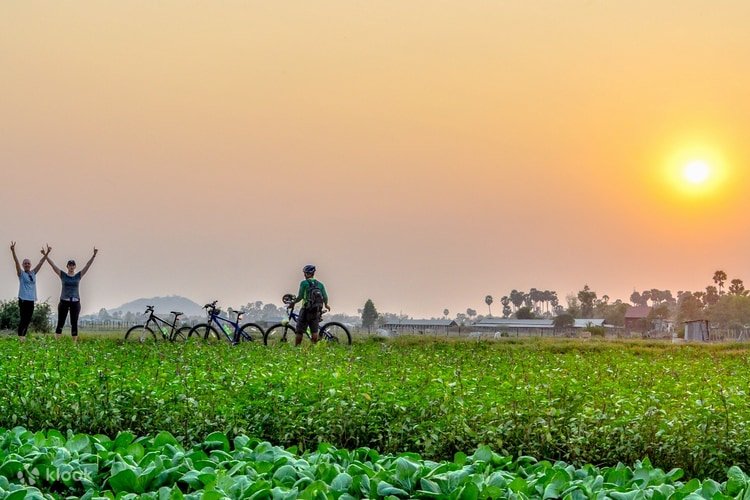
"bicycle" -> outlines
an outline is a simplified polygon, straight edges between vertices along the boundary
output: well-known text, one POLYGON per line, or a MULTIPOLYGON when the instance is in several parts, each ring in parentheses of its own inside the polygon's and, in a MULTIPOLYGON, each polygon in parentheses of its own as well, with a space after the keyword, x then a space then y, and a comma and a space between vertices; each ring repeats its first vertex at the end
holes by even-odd
POLYGON ((206 340, 222 340, 219 331, 221 331, 228 341, 235 345, 243 341, 260 341, 264 336, 264 329, 255 323, 247 323, 240 325, 239 321, 244 313, 241 311, 236 311, 237 317, 236 321, 221 316, 221 310, 216 306, 217 300, 204 306, 207 311, 208 318, 206 323, 198 324, 191 328, 188 337, 191 339, 196 338, 206 340))
MULTIPOLYGON (((296 334, 296 328, 289 323, 292 322, 297 323, 299 316, 294 310, 296 297, 291 294, 285 294, 282 300, 287 306, 287 310, 288 318, 282 322, 274 325, 268 328, 263 338, 265 345, 270 345, 287 342, 294 338, 296 334)), ((323 340, 334 343, 345 343, 351 346, 352 340, 351 335, 349 330, 346 326, 339 322, 331 321, 321 325, 319 332, 319 340, 323 340)), ((308 328, 305 333, 310 340, 311 335, 308 328)))
POLYGON ((154 306, 148 305, 144 314, 149 314, 148 318, 144 324, 134 326, 126 331, 124 341, 131 341, 144 342, 151 341, 155 342, 158 338, 155 331, 159 332, 164 340, 174 341, 186 339, 190 330, 190 326, 177 327, 178 323, 178 319, 183 313, 181 312, 171 311, 174 317, 171 323, 157 316, 154 311, 154 306))

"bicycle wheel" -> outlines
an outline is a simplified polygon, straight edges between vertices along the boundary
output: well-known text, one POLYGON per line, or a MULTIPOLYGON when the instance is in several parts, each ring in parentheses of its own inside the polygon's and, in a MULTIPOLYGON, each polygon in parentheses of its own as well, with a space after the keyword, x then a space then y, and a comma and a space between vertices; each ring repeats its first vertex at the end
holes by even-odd
POLYGON ((347 327, 340 323, 336 322, 330 322, 321 326, 319 337, 320 340, 338 343, 344 343, 351 345, 352 342, 351 335, 347 327))
POLYGON ((284 325, 279 323, 270 327, 264 334, 263 339, 265 345, 273 345, 285 343, 293 343, 295 336, 295 329, 288 325, 284 325))
POLYGON ((198 339, 215 341, 221 339, 219 332, 212 326, 208 324, 198 324, 190 329, 188 337, 189 340, 193 340, 198 339))
POLYGON ((252 323, 247 323, 241 326, 240 331, 239 342, 249 341, 259 341, 264 338, 264 330, 259 325, 252 323))
POLYGON ((148 342, 152 343, 156 342, 157 338, 153 330, 145 325, 137 325, 130 328, 126 333, 124 339, 125 341, 134 342, 138 342, 143 343, 148 342))
POLYGON ((173 341, 182 342, 188 339, 191 327, 187 326, 183 326, 175 331, 171 340, 173 341))

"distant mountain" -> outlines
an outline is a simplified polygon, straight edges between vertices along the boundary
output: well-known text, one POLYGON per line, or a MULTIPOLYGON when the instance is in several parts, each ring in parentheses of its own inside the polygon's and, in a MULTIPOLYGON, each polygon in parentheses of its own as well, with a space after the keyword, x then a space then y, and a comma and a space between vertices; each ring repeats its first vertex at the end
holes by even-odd
POLYGON ((153 305, 157 313, 168 313, 171 311, 177 311, 182 312, 187 316, 205 316, 205 312, 200 305, 191 300, 181 296, 168 296, 166 297, 140 298, 122 305, 116 308, 106 311, 110 314, 120 311, 124 314, 130 311, 136 314, 142 314, 145 310, 147 305, 153 305))

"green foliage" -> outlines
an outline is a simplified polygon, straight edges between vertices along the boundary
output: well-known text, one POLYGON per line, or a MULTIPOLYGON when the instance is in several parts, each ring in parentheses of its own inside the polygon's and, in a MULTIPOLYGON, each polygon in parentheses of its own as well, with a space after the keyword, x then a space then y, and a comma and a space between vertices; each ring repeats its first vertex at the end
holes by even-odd
POLYGON ((652 307, 648 315, 648 320, 667 320, 670 316, 670 307, 668 303, 662 303, 652 307))
POLYGON ((553 325, 555 329, 560 329, 571 328, 575 325, 575 320, 573 316, 569 313, 565 312, 560 314, 553 319, 553 325))
POLYGON ((628 305, 620 301, 609 304, 605 303, 598 303, 595 308, 594 317, 599 318, 603 318, 607 324, 615 326, 624 326, 625 322, 624 321, 625 315, 628 309, 628 305))
POLYGON ((52 325, 50 320, 52 311, 49 303, 45 301, 46 302, 36 302, 30 327, 30 330, 35 332, 48 333, 52 331, 52 325))
POLYGON ((236 499, 245 498, 435 498, 454 499, 491 498, 665 498, 746 498, 750 493, 750 478, 738 467, 729 468, 722 483, 711 480, 684 480, 682 469, 664 470, 654 467, 649 459, 635 461, 633 468, 620 464, 611 467, 575 466, 562 462, 539 461, 528 456, 513 458, 495 452, 484 445, 469 455, 459 451, 451 460, 429 461, 414 453, 381 454, 371 448, 341 449, 322 443, 313 450, 302 453, 242 435, 232 438, 218 431, 186 449, 168 432, 137 438, 131 433, 119 433, 112 439, 104 435, 64 434, 55 430, 34 433, 18 427, 0 431, 0 498, 136 498, 236 499))
POLYGON ((516 318, 519 319, 533 319, 536 317, 534 313, 529 306, 525 306, 520 308, 516 311, 516 318))
POLYGON ((20 319, 20 312, 17 298, 6 301, 0 301, 0 330, 17 330, 20 319))
POLYGON ((702 319, 705 315, 701 298, 703 294, 700 292, 682 292, 678 297, 677 318, 677 322, 680 323, 691 320, 702 319))
POLYGON ((597 297, 597 293, 591 290, 588 285, 585 285, 583 289, 578 292, 577 297, 580 302, 581 310, 581 314, 583 318, 591 318, 593 314, 594 302, 597 297))
POLYGON ((743 281, 740 279, 733 279, 728 289, 729 294, 737 296, 743 296, 748 294, 748 291, 745 289, 743 281))
POLYGON ((362 324, 363 328, 369 329, 373 327, 376 323, 378 319, 378 313, 371 299, 368 299, 364 305, 362 312, 362 324))
POLYGON ((723 295, 718 300, 709 310, 709 315, 711 322, 722 328, 728 328, 732 325, 750 325, 750 297, 743 295, 723 295))
POLYGON ((589 325, 588 324, 584 330, 590 332, 592 336, 597 337, 604 338, 606 332, 606 328, 602 326, 589 325))
MULTIPOLYGON (((365 446, 383 453, 415 452, 431 460, 451 460, 455 454, 486 444, 503 455, 544 457, 580 466, 587 463, 615 466, 618 462, 633 463, 646 455, 661 468, 682 467, 688 476, 721 478, 730 465, 750 469, 750 407, 747 402, 749 348, 743 345, 691 346, 651 343, 506 340, 502 342, 431 341, 416 337, 343 346, 325 344, 275 347, 244 343, 236 347, 198 343, 134 345, 105 340, 84 340, 78 344, 35 336, 23 344, 14 339, 0 339, 0 428, 69 429, 76 433, 116 436, 119 432, 153 436, 161 442, 190 446, 203 443, 205 453, 223 453, 228 444, 216 432, 227 434, 229 442, 242 433, 308 453, 324 442, 349 449, 365 446)), ((145 444, 128 442, 137 457, 145 444)))
MULTIPOLYGON (((0 330, 17 330, 20 320, 20 312, 17 298, 5 301, 0 301, 0 330)), ((51 321, 50 323, 51 309, 49 302, 36 302, 30 327, 30 331, 43 332, 45 333, 51 331, 51 321)))
POLYGON ((581 308, 580 302, 576 296, 570 293, 566 298, 568 305, 567 309, 565 311, 570 314, 575 318, 578 318, 582 317, 581 308))

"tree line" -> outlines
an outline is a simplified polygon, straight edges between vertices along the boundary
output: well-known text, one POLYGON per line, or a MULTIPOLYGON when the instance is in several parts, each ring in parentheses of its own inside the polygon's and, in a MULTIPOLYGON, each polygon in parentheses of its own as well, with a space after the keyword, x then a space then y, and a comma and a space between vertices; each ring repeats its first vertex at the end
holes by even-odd
MULTIPOLYGON (((0 302, 0 330, 17 330, 20 322, 20 311, 17 298, 0 302)), ((46 333, 52 331, 51 316, 51 308, 49 303, 45 301, 36 303, 33 313, 29 330, 46 333)))
MULTIPOLYGON (((537 318, 548 319, 560 318, 561 326, 577 318, 598 318, 613 326, 624 326, 627 310, 633 306, 646 306, 650 308, 644 327, 659 321, 673 321, 678 324, 694 319, 707 319, 717 327, 734 331, 750 329, 750 290, 745 289, 743 280, 739 278, 730 279, 725 271, 719 270, 714 273, 711 284, 699 291, 678 291, 674 295, 671 290, 653 288, 632 292, 627 303, 619 299, 612 301, 608 294, 599 295, 586 284, 582 289, 565 297, 566 306, 562 304, 556 291, 532 288, 527 291, 514 289, 500 298, 501 318, 533 319, 537 318)), ((363 327, 370 329, 398 319, 407 319, 408 316, 378 312, 372 300, 368 299, 359 311, 363 327)), ((492 315, 492 306, 495 302, 494 296, 487 294, 484 301, 487 308, 487 316, 478 313, 477 309, 469 308, 451 318, 460 324, 470 324, 492 315)), ((443 311, 443 318, 449 318, 449 311, 446 307, 443 311)))

